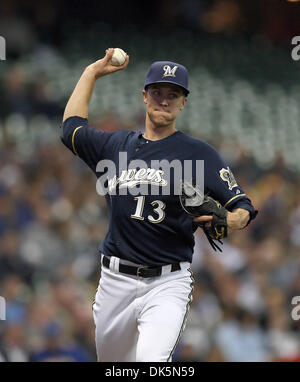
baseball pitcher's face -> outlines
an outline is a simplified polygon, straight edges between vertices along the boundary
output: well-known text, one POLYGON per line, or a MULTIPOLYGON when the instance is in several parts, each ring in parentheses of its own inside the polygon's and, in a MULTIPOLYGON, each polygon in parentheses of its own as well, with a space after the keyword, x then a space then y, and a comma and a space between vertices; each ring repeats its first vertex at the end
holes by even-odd
POLYGON ((163 127, 167 126, 171 124, 175 121, 178 114, 183 109, 187 99, 184 94, 181 88, 178 86, 166 83, 161 83, 157 84, 150 85, 147 91, 143 90, 144 102, 147 106, 147 114, 152 123, 157 127, 163 127))

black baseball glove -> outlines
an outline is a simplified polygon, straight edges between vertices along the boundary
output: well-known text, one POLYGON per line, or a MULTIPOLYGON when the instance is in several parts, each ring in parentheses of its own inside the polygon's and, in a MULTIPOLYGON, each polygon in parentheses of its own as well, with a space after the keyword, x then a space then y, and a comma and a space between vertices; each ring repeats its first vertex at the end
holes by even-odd
POLYGON ((221 240, 227 236, 227 211, 220 203, 209 196, 202 193, 200 189, 191 182, 184 181, 181 186, 181 193, 179 196, 180 203, 185 212, 192 218, 199 217, 205 215, 210 215, 213 217, 210 225, 205 222, 195 223, 202 228, 209 242, 214 250, 218 250, 222 252, 222 250, 216 243, 217 240, 220 244, 223 244, 221 240))

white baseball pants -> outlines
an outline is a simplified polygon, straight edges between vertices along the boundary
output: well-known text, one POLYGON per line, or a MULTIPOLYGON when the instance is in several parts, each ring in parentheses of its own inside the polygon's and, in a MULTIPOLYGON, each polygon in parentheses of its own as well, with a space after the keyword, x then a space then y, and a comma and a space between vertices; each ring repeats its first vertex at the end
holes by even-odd
MULTIPOLYGON (((118 268, 120 258, 111 257, 110 268, 102 266, 100 280, 93 307, 93 315, 96 328, 95 336, 98 361, 105 362, 170 362, 186 323, 186 319, 192 297, 193 285, 193 278, 189 262, 180 262, 181 270, 170 272, 171 265, 164 266, 160 277, 144 278, 119 273, 118 268)), ((132 265, 131 261, 125 263, 132 265)))

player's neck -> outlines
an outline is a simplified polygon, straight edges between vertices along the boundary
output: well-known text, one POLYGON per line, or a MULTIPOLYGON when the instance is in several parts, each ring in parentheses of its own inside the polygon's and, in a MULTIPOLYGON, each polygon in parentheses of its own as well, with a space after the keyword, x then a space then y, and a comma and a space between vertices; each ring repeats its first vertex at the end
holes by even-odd
POLYGON ((175 133, 176 131, 175 126, 175 122, 169 125, 165 126, 157 126, 153 124, 150 120, 146 119, 146 125, 145 129, 144 138, 154 141, 158 140, 163 139, 175 133))

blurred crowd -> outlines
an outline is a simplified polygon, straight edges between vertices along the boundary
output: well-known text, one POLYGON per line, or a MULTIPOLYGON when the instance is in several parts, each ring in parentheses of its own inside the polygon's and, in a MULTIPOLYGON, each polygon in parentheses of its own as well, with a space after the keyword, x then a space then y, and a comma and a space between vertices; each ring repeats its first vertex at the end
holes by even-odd
MULTIPOLYGON (((61 47, 65 39, 80 35, 81 29, 95 28, 100 23, 109 23, 114 28, 137 28, 141 31, 145 29, 151 30, 160 29, 170 30, 178 28, 188 28, 206 34, 240 35, 245 37, 254 36, 262 36, 275 42, 283 42, 289 40, 299 32, 299 19, 300 5, 291 0, 184 0, 152 0, 150 7, 138 6, 130 6, 125 2, 117 0, 113 4, 108 0, 97 1, 91 0, 87 3, 77 0, 67 0, 63 2, 56 0, 45 0, 41 2, 36 0, 25 2, 18 0, 2 0, 0 6, 0 18, 1 34, 8 38, 8 45, 10 53, 16 57, 31 50, 38 44, 49 44, 61 47)), ((99 39, 104 37, 99 35, 99 39)))
MULTIPOLYGON (((64 66, 59 66, 63 79, 46 75, 44 70, 47 65, 55 71, 60 59, 57 52, 72 34, 78 39, 82 27, 88 30, 96 13, 83 2, 69 1, 22 2, 7 0, 0 2, 0 35, 7 36, 8 55, 15 59, 14 65, 0 62, 0 89, 2 96, 0 107, 0 295, 6 298, 6 320, 0 321, 0 361, 96 361, 92 305, 100 275, 100 259, 97 247, 108 229, 108 216, 104 198, 96 193, 96 178, 85 165, 60 143, 60 125, 65 102, 69 95, 64 88, 74 86, 74 79, 64 66), (17 61, 33 51, 35 67, 41 67, 41 72, 29 73, 31 61, 25 65, 17 61), (66 99, 59 98, 54 85, 55 79, 66 99)), ((236 177, 259 211, 257 218, 244 230, 236 232, 224 241, 223 253, 214 253, 200 230, 195 233, 196 245, 192 267, 195 279, 194 294, 185 331, 173 357, 174 361, 300 361, 300 317, 292 316, 292 298, 300 295, 300 190, 299 173, 288 168, 279 153, 270 168, 260 168, 245 145, 231 145, 213 133, 208 143, 214 145, 228 163, 236 177)), ((215 34, 263 36, 275 42, 288 41, 299 29, 299 5, 277 0, 261 1, 242 1, 234 0, 190 1, 153 1, 144 18, 146 27, 154 29, 163 23, 168 28, 187 26, 204 34, 215 34)), ((96 128, 111 131, 118 129, 141 129, 144 121, 140 112, 131 121, 110 111, 99 117, 94 114, 92 123, 96 128)), ((116 23, 123 20, 140 20, 145 11, 138 7, 131 8, 121 2, 119 12, 114 15, 116 23)), ((246 60, 254 58, 266 65, 265 56, 245 55, 242 48, 239 56, 246 58, 237 65, 244 73, 244 63, 254 76, 260 71, 246 60)), ((111 2, 96 2, 103 17, 101 30, 114 36, 108 27, 111 2)), ((207 135, 196 114, 193 136, 207 140, 207 135)), ((222 49, 216 54, 217 47, 211 55, 227 71, 226 58, 222 49)), ((124 105, 125 93, 118 102, 124 105)), ((298 117, 296 111, 291 118, 294 122, 298 117)), ((274 85, 274 94, 280 90, 274 85)), ((114 90, 105 94, 118 94, 114 90)), ((216 87, 215 93, 220 92, 220 87, 216 87)), ((134 48, 136 40, 130 42, 134 48)))

